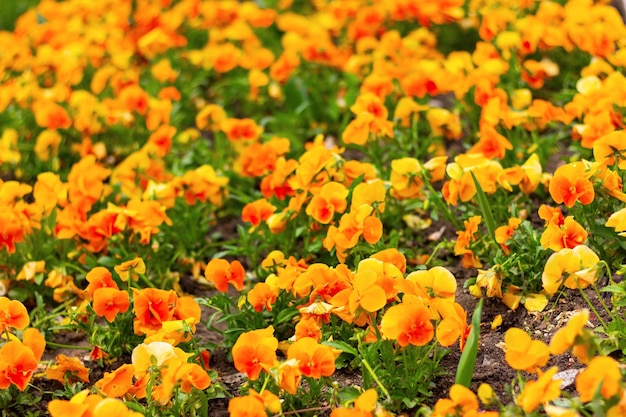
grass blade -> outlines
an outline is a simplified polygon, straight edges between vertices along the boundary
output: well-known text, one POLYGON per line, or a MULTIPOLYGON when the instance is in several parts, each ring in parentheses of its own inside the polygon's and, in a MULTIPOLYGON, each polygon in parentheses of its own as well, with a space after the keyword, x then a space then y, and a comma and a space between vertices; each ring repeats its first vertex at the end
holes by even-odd
POLYGON ((455 379, 455 384, 460 384, 468 388, 472 380, 477 355, 478 345, 480 334, 481 312, 482 312, 483 298, 478 303, 473 315, 471 323, 472 327, 465 346, 460 358, 455 379))
POLYGON ((485 193, 473 172, 469 171, 476 187, 478 204, 481 210, 483 219, 484 219, 490 236, 493 242, 496 243, 495 238, 495 230, 496 228, 495 223, 489 202, 485 193))

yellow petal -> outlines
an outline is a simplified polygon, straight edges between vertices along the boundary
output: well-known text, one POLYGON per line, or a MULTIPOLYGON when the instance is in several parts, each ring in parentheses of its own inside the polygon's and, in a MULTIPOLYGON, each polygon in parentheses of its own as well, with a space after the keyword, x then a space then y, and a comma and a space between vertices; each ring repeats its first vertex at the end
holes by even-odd
POLYGON ((491 329, 494 330, 500 326, 501 326, 503 321, 502 316, 502 315, 498 314, 494 319, 491 324, 491 329))
POLYGON ((524 307, 530 312, 538 312, 544 310, 548 303, 548 297, 542 294, 527 294, 524 303, 524 307))

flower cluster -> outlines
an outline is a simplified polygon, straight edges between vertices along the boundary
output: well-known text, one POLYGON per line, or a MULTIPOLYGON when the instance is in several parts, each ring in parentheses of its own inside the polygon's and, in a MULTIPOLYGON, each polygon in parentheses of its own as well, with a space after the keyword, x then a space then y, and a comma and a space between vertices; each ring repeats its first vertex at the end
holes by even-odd
MULTIPOLYGON (((318 411, 334 416, 384 416, 426 405, 442 357, 458 343, 463 359, 449 397, 433 400, 432 416, 543 413, 550 415, 622 415, 626 400, 620 362, 610 353, 624 351, 626 285, 618 277, 626 271, 626 173, 626 26, 618 12, 603 1, 467 0, 312 1, 104 0, 99 2, 35 0, 32 8, 0 25, 0 128, 0 394, 0 408, 23 415, 38 374, 61 386, 47 404, 51 416, 152 415, 208 415, 208 402, 229 390, 209 367, 210 351, 220 346, 246 380, 227 407, 236 416, 318 411), (491 387, 469 390, 470 371, 481 331, 478 315, 468 324, 470 301, 460 304, 457 295, 466 289, 474 296, 500 299, 510 310, 561 308, 571 293, 580 294, 591 310, 578 313, 546 343, 515 327, 503 333, 506 363, 519 374, 506 405, 491 387), (563 396, 549 358, 570 351, 581 363, 574 400, 563 396), (79 335, 90 358, 52 354, 65 332, 79 335), (335 375, 338 368, 361 373, 362 390, 337 386, 335 375), (592 315, 605 335, 601 337, 584 325, 592 315), (221 333, 208 342, 196 329, 221 333), (96 366, 105 376, 93 382, 96 366)), ((10 16, 19 7, 5 1, 0 16, 10 16)))

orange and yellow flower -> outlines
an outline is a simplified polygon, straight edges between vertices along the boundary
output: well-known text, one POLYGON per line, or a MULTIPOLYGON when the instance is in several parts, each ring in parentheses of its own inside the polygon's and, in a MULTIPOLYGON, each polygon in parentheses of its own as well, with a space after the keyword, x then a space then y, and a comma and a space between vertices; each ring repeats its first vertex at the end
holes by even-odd
POLYGON ((278 341, 273 335, 274 329, 271 325, 269 328, 250 331, 241 334, 232 349, 232 353, 234 364, 236 369, 247 374, 249 380, 256 380, 259 376, 262 370, 268 371, 275 366, 277 360, 276 351, 278 347, 278 341))
POLYGON ((431 341, 434 335, 434 326, 431 320, 431 315, 427 306, 416 296, 409 294, 405 294, 401 303, 390 307, 385 313, 382 318, 380 327, 384 338, 397 341, 400 346, 404 347, 410 344, 418 346, 422 346, 431 341))
POLYGON ((536 372, 538 368, 545 366, 547 363, 550 355, 548 347, 545 343, 539 340, 533 340, 524 330, 517 328, 511 328, 505 333, 504 340, 506 346, 505 359, 508 364, 514 369, 529 372, 536 372))
POLYGON ((218 291, 225 292, 228 290, 228 283, 232 284, 238 291, 242 289, 245 276, 245 271, 240 262, 236 260, 229 263, 227 260, 221 259, 212 259, 206 266, 204 274, 207 280, 213 283, 218 291))
POLYGON ((590 204, 594 200, 595 192, 590 178, 592 174, 583 162, 574 162, 562 166, 556 169, 550 182, 549 189, 550 194, 556 203, 562 203, 569 207, 573 207, 577 201, 584 205, 590 204))

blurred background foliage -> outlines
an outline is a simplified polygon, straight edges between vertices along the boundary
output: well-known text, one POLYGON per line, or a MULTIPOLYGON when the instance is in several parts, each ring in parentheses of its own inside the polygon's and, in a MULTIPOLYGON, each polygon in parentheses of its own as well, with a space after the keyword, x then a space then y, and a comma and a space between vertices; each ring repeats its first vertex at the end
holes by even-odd
POLYGON ((38 4, 40 0, 0 0, 0 30, 13 31, 14 29, 16 19, 28 9, 38 4))

